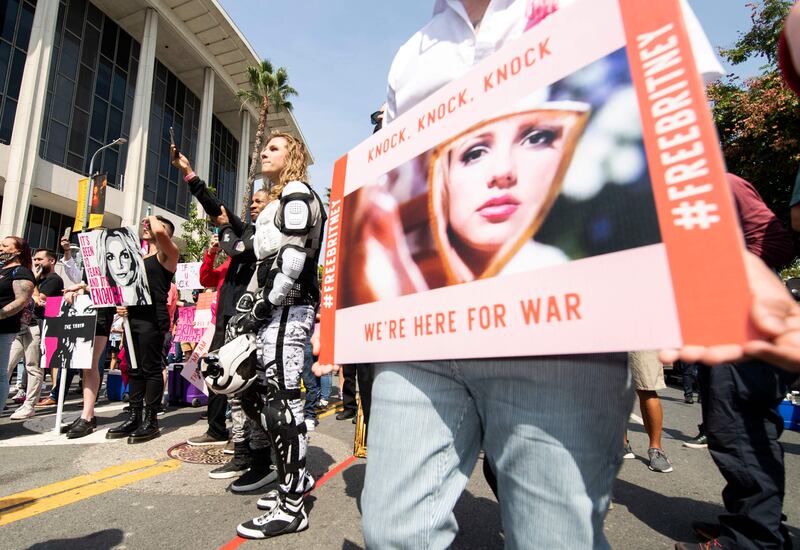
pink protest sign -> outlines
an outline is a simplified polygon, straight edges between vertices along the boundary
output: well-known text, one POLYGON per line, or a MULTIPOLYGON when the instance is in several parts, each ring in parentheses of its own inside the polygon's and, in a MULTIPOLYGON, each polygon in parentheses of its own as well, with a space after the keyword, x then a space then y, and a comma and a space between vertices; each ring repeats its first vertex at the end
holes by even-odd
POLYGON ((96 322, 96 313, 92 307, 92 302, 88 295, 78 295, 72 304, 68 303, 61 297, 49 297, 46 302, 42 336, 46 368, 59 368, 86 369, 91 368, 94 337, 96 322))
POLYGON ((199 341, 204 333, 204 329, 199 329, 195 328, 194 324, 196 309, 194 306, 178 307, 178 320, 174 340, 178 342, 194 343, 199 341))
POLYGON ((213 325, 204 330, 203 335, 189 357, 181 371, 181 375, 187 380, 207 395, 208 395, 208 390, 198 367, 200 359, 206 355, 210 351, 209 349, 214 336, 215 330, 213 325))

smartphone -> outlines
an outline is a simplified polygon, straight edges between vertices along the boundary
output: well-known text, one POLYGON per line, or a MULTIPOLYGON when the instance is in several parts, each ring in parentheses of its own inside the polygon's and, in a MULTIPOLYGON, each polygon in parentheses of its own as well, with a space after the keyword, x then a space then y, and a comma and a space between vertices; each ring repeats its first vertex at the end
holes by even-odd
POLYGON ((219 233, 219 228, 215 226, 213 229, 213 233, 216 235, 220 234, 219 233))
POLYGON ((174 131, 172 126, 170 126, 169 129, 170 138, 171 144, 175 149, 174 158, 178 158, 180 154, 176 144, 175 139, 174 131))
POLYGON ((63 236, 64 239, 68 240, 71 238, 71 234, 72 228, 68 226, 65 229, 63 236))

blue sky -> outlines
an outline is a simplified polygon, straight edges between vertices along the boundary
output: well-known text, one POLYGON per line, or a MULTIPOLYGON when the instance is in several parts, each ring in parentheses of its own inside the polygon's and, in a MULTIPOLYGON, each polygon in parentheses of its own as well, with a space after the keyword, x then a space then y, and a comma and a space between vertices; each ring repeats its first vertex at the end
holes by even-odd
MULTIPOLYGON (((294 112, 316 161, 310 172, 311 183, 320 192, 330 184, 334 161, 371 134, 369 116, 384 100, 388 68, 398 47, 429 19, 433 4, 433 0, 406 0, 402 2, 355 0, 305 0, 293 2, 280 2, 260 0, 220 0, 222 5, 259 55, 288 70, 291 83, 301 94, 293 100, 294 112)), ((714 46, 730 46, 736 39, 737 33, 749 28, 750 13, 745 0, 689 0, 714 46)), ((759 62, 751 62, 735 67, 725 68, 741 76, 749 76, 758 71, 759 62)))

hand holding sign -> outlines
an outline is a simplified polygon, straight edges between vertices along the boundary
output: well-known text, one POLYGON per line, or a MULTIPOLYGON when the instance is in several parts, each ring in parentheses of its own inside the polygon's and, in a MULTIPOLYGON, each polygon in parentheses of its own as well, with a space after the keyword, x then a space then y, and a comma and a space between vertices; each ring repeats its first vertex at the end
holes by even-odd
POLYGON ((685 346, 680 349, 662 350, 659 357, 662 362, 669 363, 679 360, 689 363, 700 362, 711 365, 723 363, 740 361, 748 356, 754 357, 773 364, 791 372, 800 372, 800 307, 773 272, 756 256, 749 252, 745 256, 745 265, 753 297, 753 301, 750 318, 759 337, 754 338, 741 345, 698 346, 694 345, 685 346))

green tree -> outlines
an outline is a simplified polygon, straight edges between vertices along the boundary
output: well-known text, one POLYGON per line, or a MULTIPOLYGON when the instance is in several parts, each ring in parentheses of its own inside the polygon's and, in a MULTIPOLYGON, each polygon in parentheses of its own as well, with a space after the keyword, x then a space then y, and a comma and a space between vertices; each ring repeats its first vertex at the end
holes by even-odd
POLYGON ((743 80, 731 75, 708 87, 708 95, 713 105, 713 112, 728 170, 752 182, 769 206, 788 226, 788 204, 800 160, 800 100, 784 83, 777 67, 777 44, 783 22, 792 4, 792 0, 764 0, 747 4, 751 9, 751 29, 741 34, 732 47, 720 49, 720 54, 731 63, 736 65, 751 59, 763 58, 765 62, 755 77, 743 80))
POLYGON ((191 201, 189 208, 189 212, 186 221, 182 222, 181 226, 184 245, 182 253, 185 262, 191 262, 202 261, 204 253, 209 247, 211 233, 209 230, 209 223, 207 219, 199 216, 196 201, 191 201))
POLYGON ((246 70, 250 87, 248 90, 238 90, 237 95, 243 107, 248 104, 255 106, 259 111, 257 130, 252 151, 244 204, 241 215, 243 219, 247 219, 249 204, 249 199, 252 195, 254 181, 259 167, 259 156, 267 129, 267 116, 269 112, 276 112, 293 109, 289 98, 299 94, 289 83, 288 73, 285 67, 280 67, 275 70, 270 60, 262 60, 258 66, 249 66, 246 70))

